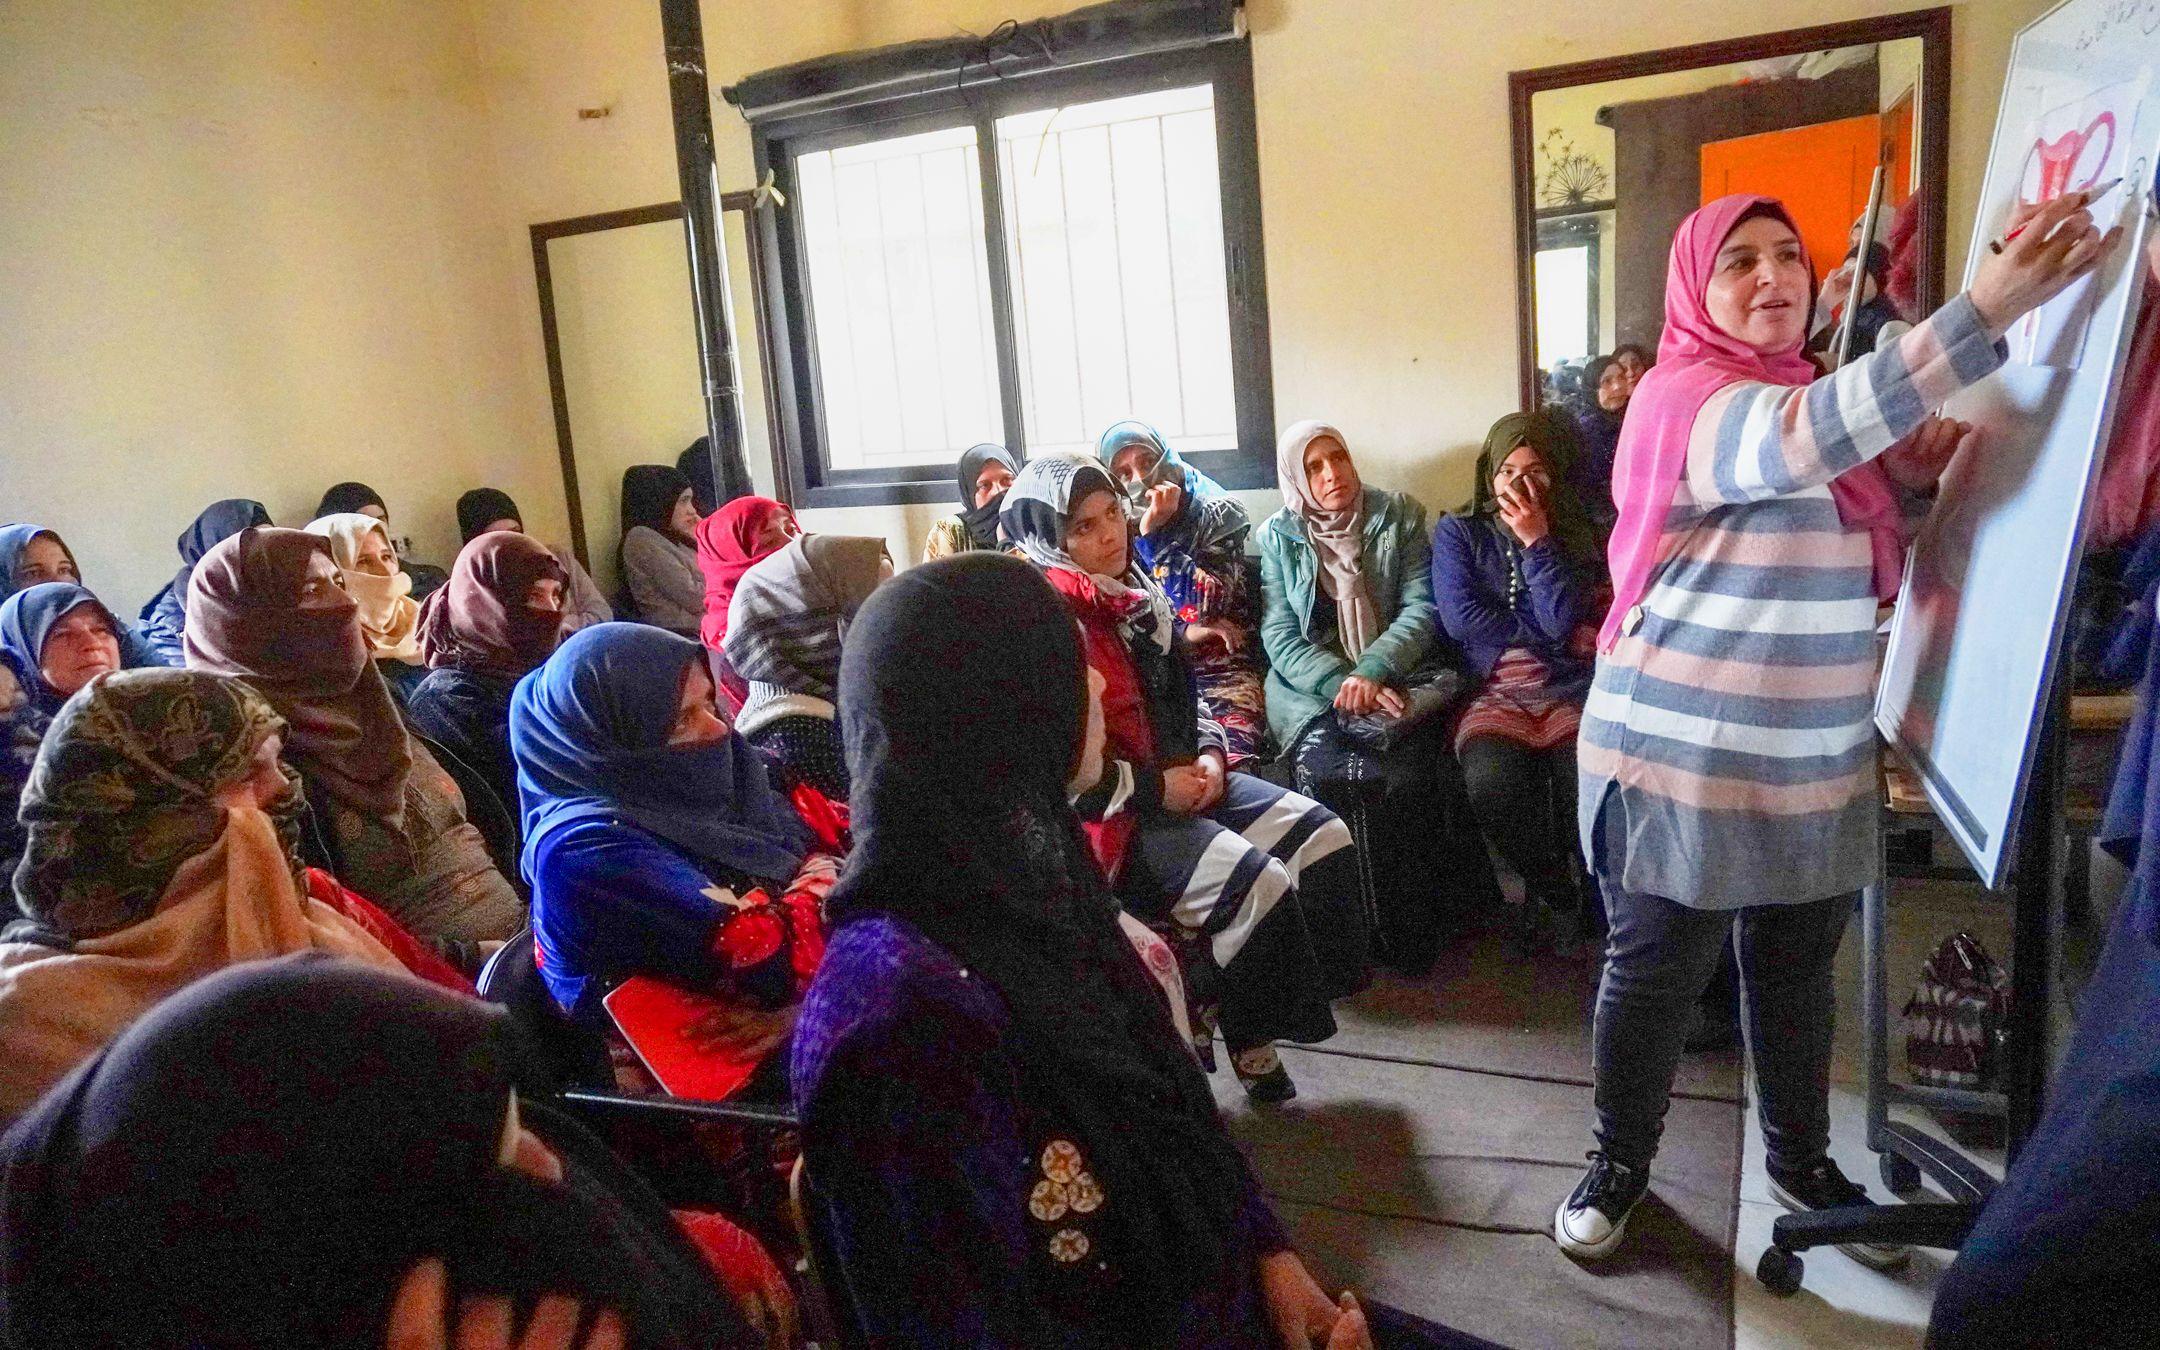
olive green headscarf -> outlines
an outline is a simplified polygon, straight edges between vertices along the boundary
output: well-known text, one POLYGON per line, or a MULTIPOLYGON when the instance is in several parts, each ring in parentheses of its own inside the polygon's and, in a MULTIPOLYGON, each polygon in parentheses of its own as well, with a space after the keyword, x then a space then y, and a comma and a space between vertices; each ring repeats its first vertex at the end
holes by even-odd
POLYGON ((1578 453, 1575 431, 1564 414, 1550 408, 1504 415, 1490 428, 1477 462, 1473 496, 1467 515, 1485 520, 1504 532, 1494 485, 1497 469, 1517 447, 1527 445, 1536 450, 1551 472, 1551 489, 1547 498, 1553 539, 1570 559, 1589 560, 1599 555, 1595 534, 1570 485, 1570 472, 1578 453))
MULTIPOLYGON (((140 922, 153 914, 181 865, 216 844, 229 818, 215 798, 222 789, 245 778, 258 747, 285 724, 266 701, 238 680, 191 669, 145 669, 98 676, 55 715, 21 799, 28 844, 13 880, 17 904, 27 917, 71 940, 101 936, 140 922)), ((288 769, 289 791, 269 809, 297 875, 299 785, 288 769)))

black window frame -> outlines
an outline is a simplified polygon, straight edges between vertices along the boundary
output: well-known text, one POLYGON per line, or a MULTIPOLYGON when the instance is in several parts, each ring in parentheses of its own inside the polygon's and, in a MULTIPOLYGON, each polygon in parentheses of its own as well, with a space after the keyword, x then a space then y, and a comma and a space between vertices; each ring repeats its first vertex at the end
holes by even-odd
POLYGON ((800 213, 796 212, 794 161, 799 154, 971 124, 976 130, 992 320, 1007 447, 1024 460, 1027 452, 995 124, 1000 118, 1065 105, 1205 84, 1212 85, 1238 446, 1186 454, 1186 459, 1230 489, 1272 487, 1275 430, 1250 40, 1238 37, 1177 50, 1134 55, 752 123, 754 169, 789 197, 790 209, 757 213, 754 243, 769 278, 763 315, 782 436, 777 455, 799 509, 950 502, 956 496, 952 464, 834 470, 827 457, 800 213))

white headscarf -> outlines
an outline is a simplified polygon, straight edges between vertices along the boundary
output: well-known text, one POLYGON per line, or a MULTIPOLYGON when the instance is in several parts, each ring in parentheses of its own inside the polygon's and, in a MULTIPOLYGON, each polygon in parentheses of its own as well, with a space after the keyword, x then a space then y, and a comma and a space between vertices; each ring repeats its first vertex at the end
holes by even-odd
POLYGON ((1321 560, 1320 586, 1336 605, 1338 634, 1345 655, 1354 662, 1380 633, 1379 615, 1362 568, 1363 499, 1346 511, 1326 512, 1313 496, 1303 459, 1311 441, 1327 436, 1347 448, 1347 441, 1336 427, 1314 420, 1303 420, 1286 428, 1279 439, 1277 461, 1279 486, 1288 509, 1303 522, 1321 560))
POLYGON ((418 638, 419 604, 410 598, 412 579, 397 566, 394 545, 391 552, 395 569, 387 578, 357 569, 358 555, 370 532, 380 533, 387 544, 390 540, 384 523, 360 512, 327 515, 307 524, 306 531, 329 539, 332 556, 343 574, 345 590, 358 606, 360 621, 374 660, 392 659, 418 664, 422 661, 418 638))

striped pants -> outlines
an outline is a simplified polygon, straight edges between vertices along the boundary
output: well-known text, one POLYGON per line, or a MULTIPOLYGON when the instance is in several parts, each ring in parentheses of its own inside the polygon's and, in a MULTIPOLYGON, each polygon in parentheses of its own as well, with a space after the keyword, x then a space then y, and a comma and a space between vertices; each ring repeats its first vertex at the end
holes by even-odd
POLYGON ((1317 802, 1249 775, 1229 774, 1223 798, 1203 817, 1154 816, 1141 825, 1118 889, 1129 910, 1172 939, 1181 954, 1190 999, 1199 1007, 1217 1009, 1224 1038, 1234 1052, 1282 1039, 1306 1042, 1325 1040, 1336 1029, 1329 1003, 1360 988, 1366 980, 1366 936, 1357 897, 1357 872, 1351 835, 1339 818, 1317 802))

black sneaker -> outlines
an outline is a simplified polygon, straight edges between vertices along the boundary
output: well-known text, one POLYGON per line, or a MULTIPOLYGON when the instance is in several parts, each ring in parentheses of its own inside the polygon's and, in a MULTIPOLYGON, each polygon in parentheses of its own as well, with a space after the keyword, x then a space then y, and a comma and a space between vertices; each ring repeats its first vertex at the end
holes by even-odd
POLYGON ((1616 1163, 1599 1150, 1588 1153, 1591 1164, 1585 1175, 1555 1213, 1554 1237, 1557 1243, 1567 1254, 1584 1259, 1601 1259, 1617 1247, 1622 1240, 1631 1211, 1647 1192, 1649 1170, 1616 1163))
MULTIPOLYGON (((1797 1213, 1875 1204, 1863 1187, 1846 1178, 1833 1160, 1826 1158, 1805 1172, 1789 1172, 1774 1168, 1767 1169, 1772 1194, 1785 1207, 1797 1213)), ((1902 1267, 1910 1258, 1910 1248, 1892 1244, 1855 1242, 1838 1245, 1839 1249, 1864 1265, 1881 1271, 1902 1267)))

